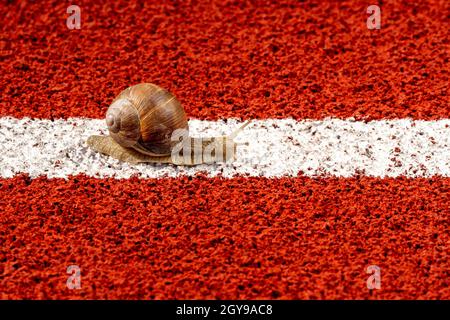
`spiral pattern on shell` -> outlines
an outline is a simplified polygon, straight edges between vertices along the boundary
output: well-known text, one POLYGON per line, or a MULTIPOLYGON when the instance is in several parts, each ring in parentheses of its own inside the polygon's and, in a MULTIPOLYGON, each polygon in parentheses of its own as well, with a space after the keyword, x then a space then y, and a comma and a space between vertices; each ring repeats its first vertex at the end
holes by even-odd
POLYGON ((106 114, 106 122, 111 137, 120 145, 127 148, 132 148, 147 155, 161 156, 170 154, 173 143, 171 141, 172 132, 178 129, 184 129, 188 130, 188 124, 186 115, 179 101, 169 92, 153 84, 147 83, 143 83, 128 88, 121 92, 115 100, 111 104, 106 114))

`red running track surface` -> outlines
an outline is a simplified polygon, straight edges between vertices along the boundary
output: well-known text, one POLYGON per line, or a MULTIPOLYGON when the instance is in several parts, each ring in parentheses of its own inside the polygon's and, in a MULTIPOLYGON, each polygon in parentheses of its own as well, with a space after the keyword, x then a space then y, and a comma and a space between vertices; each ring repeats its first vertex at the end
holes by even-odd
MULTIPOLYGON (((229 180, 202 177, 159 180, 129 180, 97 179, 78 176, 65 180, 21 177, 0 180, 0 298, 326 298, 449 299, 449 238, 450 178, 415 179, 335 178, 314 179, 303 177, 278 179, 240 178, 229 180), (82 267, 82 290, 67 290, 65 269, 72 263, 82 267), (366 267, 373 264, 382 267, 382 290, 366 289, 366 267)), ((295 118, 354 117, 361 120, 407 117, 418 119, 448 118, 448 23, 449 1, 384 2, 382 6, 382 30, 366 30, 367 1, 249 1, 177 1, 140 4, 136 1, 93 2, 77 1, 82 10, 82 29, 69 31, 65 26, 67 4, 55 1, 1 3, 0 73, 0 116, 52 118, 101 117, 119 90, 139 82, 154 82, 176 93, 191 118, 216 119, 231 117, 254 118, 295 118)))
POLYGON ((66 180, 42 178, 31 180, 24 176, 0 181, 2 264, 0 287, 1 298, 117 298, 126 299, 207 298, 211 299, 260 298, 340 299, 344 298, 429 299, 450 297, 449 272, 448 230, 450 179, 381 179, 368 178, 338 179, 313 179, 304 177, 277 179, 249 178, 213 179, 201 177, 159 180, 101 180, 79 176, 66 180), (77 264, 81 268, 82 290, 68 290, 65 286, 67 265, 77 264), (381 267, 382 290, 368 290, 366 269, 370 264, 381 267))
POLYGON ((296 118, 353 117, 360 119, 403 118, 429 119, 448 118, 450 111, 448 100, 449 65, 448 40, 450 2, 446 0, 407 1, 384 1, 382 7, 382 29, 369 31, 366 26, 367 8, 374 1, 144 1, 80 1, 76 3, 82 10, 82 30, 68 30, 65 23, 67 3, 59 1, 13 2, 0 4, 1 25, 0 51, 1 65, 0 116, 63 118, 78 116, 100 118, 114 97, 126 87, 141 82, 154 82, 173 92, 182 102, 189 116, 194 118, 215 119, 226 117, 257 118, 296 118))

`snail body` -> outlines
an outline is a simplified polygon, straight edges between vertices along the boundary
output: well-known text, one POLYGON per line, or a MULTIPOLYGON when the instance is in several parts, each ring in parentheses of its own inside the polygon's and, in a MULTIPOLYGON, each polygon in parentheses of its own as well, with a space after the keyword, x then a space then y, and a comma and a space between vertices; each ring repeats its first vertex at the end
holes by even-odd
POLYGON ((188 123, 185 112, 180 103, 170 92, 156 85, 149 83, 143 83, 130 87, 121 92, 113 101, 106 114, 106 122, 110 136, 92 136, 88 138, 87 143, 93 150, 108 155, 121 161, 133 163, 166 163, 178 165, 194 165, 206 163, 223 162, 235 159, 237 145, 234 141, 235 136, 250 122, 246 123, 237 130, 228 136, 201 138, 190 137, 188 123))

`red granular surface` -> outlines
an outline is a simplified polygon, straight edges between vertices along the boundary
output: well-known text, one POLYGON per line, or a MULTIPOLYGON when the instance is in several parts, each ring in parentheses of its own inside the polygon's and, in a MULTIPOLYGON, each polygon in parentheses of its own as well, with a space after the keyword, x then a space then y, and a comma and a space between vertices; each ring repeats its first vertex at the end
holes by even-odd
POLYGON ((174 92, 183 103, 190 117, 205 119, 229 117, 256 118, 296 118, 351 117, 369 119, 412 117, 418 119, 448 118, 449 114, 448 94, 449 70, 448 39, 450 2, 446 0, 412 1, 385 1, 381 4, 382 30, 367 30, 367 7, 377 1, 165 1, 80 1, 76 3, 82 10, 82 30, 69 30, 66 26, 68 1, 2 1, 0 5, 1 24, 0 53, 0 116, 62 118, 78 116, 100 118, 114 97, 124 88, 140 82, 154 82, 174 92))
MULTIPOLYGON (((121 180, 72 177, 68 180, 20 177, 0 180, 0 298, 94 298, 154 299, 177 298, 300 298, 449 299, 449 250, 450 179, 298 178, 271 179, 259 178, 211 179, 203 177, 156 180, 121 180), (82 290, 66 289, 67 267, 73 264, 81 266, 82 290), (366 287, 368 265, 381 266, 382 289, 369 291, 366 287)), ((177 94, 190 117, 203 119, 240 118, 295 118, 354 117, 358 119, 404 118, 430 119, 449 118, 448 89, 448 19, 450 4, 447 0, 416 1, 382 1, 382 30, 367 30, 366 25, 368 1, 141 1, 81 1, 82 30, 66 29, 67 3, 59 1, 0 2, 0 116, 51 118, 102 117, 109 103, 125 87, 141 82, 154 82, 177 94)))
POLYGON ((329 299, 366 298, 385 299, 450 298, 449 244, 450 178, 419 179, 332 178, 314 179, 304 177, 280 179, 246 178, 227 179, 202 177, 156 180, 130 180, 98 179, 77 176, 67 180, 39 178, 31 180, 23 175, 10 179, 0 179, 1 192, 0 257, 0 298, 107 298, 114 299, 217 298, 224 299, 247 298, 325 298, 329 299), (66 289, 66 267, 73 264, 81 267, 81 291, 66 289), (366 267, 377 264, 381 269, 381 290, 368 290, 366 286, 366 267))

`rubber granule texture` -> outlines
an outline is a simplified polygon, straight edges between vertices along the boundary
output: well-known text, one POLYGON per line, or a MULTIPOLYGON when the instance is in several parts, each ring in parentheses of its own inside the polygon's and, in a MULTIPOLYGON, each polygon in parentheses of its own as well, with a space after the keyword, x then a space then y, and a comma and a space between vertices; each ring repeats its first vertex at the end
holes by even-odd
POLYGON ((381 30, 368 30, 366 23, 368 17, 367 8, 373 1, 155 1, 76 1, 82 12, 80 30, 69 30, 66 26, 68 2, 46 0, 33 2, 2 1, 0 7, 1 22, 0 55, 0 116, 51 118, 86 117, 101 118, 114 97, 128 86, 141 82, 154 82, 173 92, 181 100, 190 118, 215 119, 232 117, 249 118, 279 118, 292 117, 296 119, 334 117, 364 119, 403 118, 428 119, 447 118, 450 113, 448 98, 449 69, 448 40, 450 2, 446 0, 408 1, 381 1, 381 30))
POLYGON ((367 178, 337 179, 286 178, 280 179, 246 178, 226 179, 201 177, 158 180, 102 180, 80 176, 67 179, 30 179, 25 175, 0 181, 0 205, 2 209, 0 228, 0 298, 66 299, 70 298, 149 299, 177 298, 264 299, 348 299, 352 298, 387 299, 446 299, 450 298, 449 273, 449 251, 450 179, 383 179, 367 178), (66 289, 67 274, 66 270, 70 264, 81 267, 81 290, 66 289), (381 290, 368 290, 366 284, 369 275, 365 272, 370 264, 381 267, 381 290))

